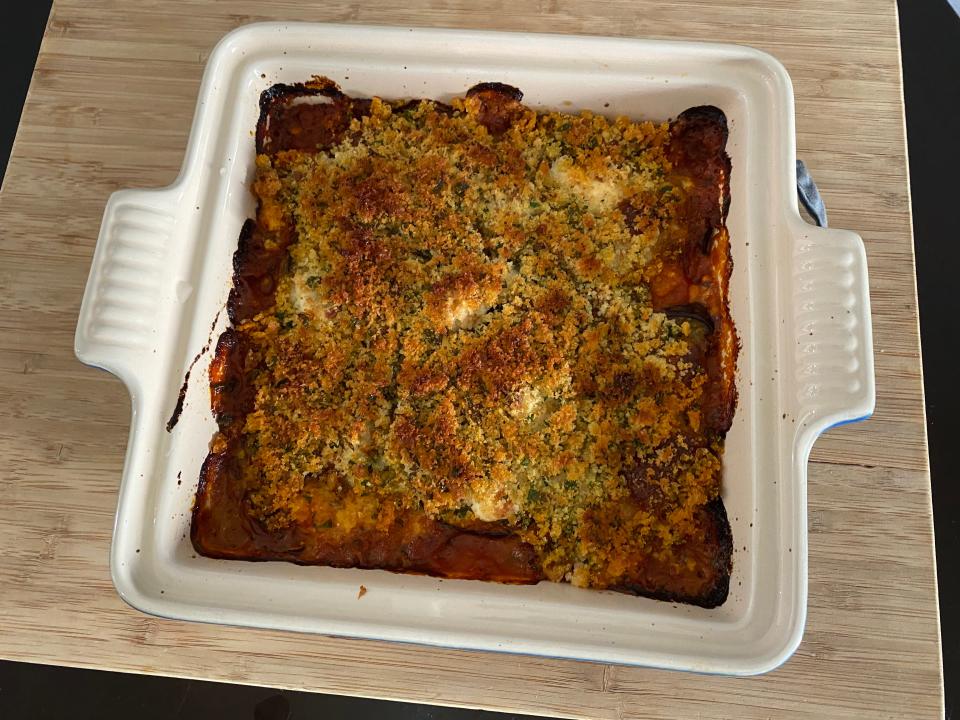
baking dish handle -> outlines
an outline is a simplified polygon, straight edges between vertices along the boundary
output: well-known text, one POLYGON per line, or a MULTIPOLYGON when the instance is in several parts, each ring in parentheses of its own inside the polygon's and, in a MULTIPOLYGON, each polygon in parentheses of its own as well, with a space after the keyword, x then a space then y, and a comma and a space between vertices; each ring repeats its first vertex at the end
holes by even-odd
POLYGON ((82 362, 102 368, 118 376, 133 390, 137 378, 147 376, 159 360, 163 317, 161 312, 166 300, 177 293, 171 266, 170 242, 175 230, 175 219, 179 193, 172 187, 158 190, 123 190, 113 193, 107 203, 81 306, 75 338, 75 354, 82 362))
POLYGON ((864 419, 872 414, 875 403, 875 386, 869 289, 866 254, 863 240, 853 232, 830 228, 817 228, 802 222, 803 230, 795 235, 794 262, 795 373, 798 413, 806 428, 817 434, 832 426, 864 419))

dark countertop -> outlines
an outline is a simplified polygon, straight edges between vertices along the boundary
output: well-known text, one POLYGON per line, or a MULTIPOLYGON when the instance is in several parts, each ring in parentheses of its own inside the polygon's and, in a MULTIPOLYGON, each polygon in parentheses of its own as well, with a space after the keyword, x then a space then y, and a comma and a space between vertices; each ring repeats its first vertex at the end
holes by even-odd
MULTIPOLYGON (((947 454, 957 423, 951 409, 960 406, 960 386, 947 380, 960 350, 960 342, 952 330, 951 310, 958 305, 952 292, 953 270, 960 262, 960 238, 952 220, 956 180, 949 173, 960 166, 960 133, 956 130, 960 109, 960 85, 954 77, 960 65, 960 21, 946 0, 899 3, 903 65, 926 400, 937 549, 947 719, 952 718, 960 706, 960 567, 948 549, 960 545, 960 484, 956 484, 947 454)), ((0 717, 44 718, 179 718, 249 718, 275 720, 314 717, 376 717, 388 720, 454 720, 519 717, 510 715, 331 696, 196 681, 0 662, 0 717)), ((16 27, 0 46, 0 56, 7 71, 8 100, 0 109, 0 173, 5 167, 51 2, 38 0, 17 6, 16 27)))

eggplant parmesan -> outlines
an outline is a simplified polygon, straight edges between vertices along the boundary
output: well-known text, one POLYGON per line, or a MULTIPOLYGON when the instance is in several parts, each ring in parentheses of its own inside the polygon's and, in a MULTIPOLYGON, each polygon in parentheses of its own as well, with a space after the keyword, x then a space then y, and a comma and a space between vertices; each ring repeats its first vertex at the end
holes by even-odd
POLYGON ((548 580, 712 607, 727 599, 733 539, 720 495, 724 438, 734 414, 737 340, 726 300, 731 261, 725 219, 729 199, 726 119, 716 107, 695 107, 664 123, 530 110, 515 87, 485 82, 450 102, 350 98, 326 78, 301 84, 274 86, 263 93, 256 132, 255 217, 244 224, 234 258, 234 284, 227 304, 232 326, 220 336, 210 370, 212 409, 219 427, 201 473, 192 523, 192 543, 203 556, 249 560, 277 560, 520 583, 548 580))

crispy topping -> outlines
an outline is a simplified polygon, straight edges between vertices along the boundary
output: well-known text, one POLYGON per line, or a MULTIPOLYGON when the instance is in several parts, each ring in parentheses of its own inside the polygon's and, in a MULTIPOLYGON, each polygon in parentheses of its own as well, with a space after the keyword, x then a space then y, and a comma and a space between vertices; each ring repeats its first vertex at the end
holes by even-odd
POLYGON ((308 133, 323 133, 323 144, 291 129, 282 134, 282 146, 258 157, 254 189, 259 201, 257 243, 290 242, 267 309, 240 315, 253 398, 240 438, 249 511, 270 532, 301 523, 321 533, 389 527, 413 511, 464 528, 495 527, 528 543, 547 578, 598 587, 627 587, 632 566, 647 557, 671 558, 673 549, 698 532, 705 508, 719 494, 722 434, 705 432, 702 409, 709 381, 701 345, 705 330, 693 312, 655 313, 653 296, 688 304, 688 286, 676 260, 688 241, 676 226, 690 206, 669 158, 670 126, 590 114, 534 113, 504 86, 483 86, 448 106, 426 101, 392 105, 376 98, 361 107, 330 87, 315 85, 321 101, 350 110, 309 115, 296 104, 268 110, 275 121, 304 116, 308 133))

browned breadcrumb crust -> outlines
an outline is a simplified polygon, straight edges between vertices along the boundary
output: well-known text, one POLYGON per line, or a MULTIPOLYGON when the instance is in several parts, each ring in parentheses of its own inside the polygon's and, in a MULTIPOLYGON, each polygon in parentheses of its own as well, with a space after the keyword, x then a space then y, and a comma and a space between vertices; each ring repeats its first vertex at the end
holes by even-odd
POLYGON ((429 101, 392 102, 346 98, 330 81, 283 87, 265 93, 253 190, 259 202, 256 222, 244 226, 230 311, 236 327, 222 338, 211 374, 213 405, 221 427, 203 476, 225 478, 218 503, 230 496, 247 518, 210 524, 214 491, 201 483, 193 542, 207 554, 420 570, 459 577, 567 581, 583 587, 623 589, 662 598, 716 605, 726 597, 730 568, 730 529, 719 498, 723 439, 733 413, 736 340, 725 301, 730 252, 723 223, 728 165, 722 142, 703 159, 676 139, 711 114, 703 108, 672 124, 529 110, 511 87, 485 83, 448 106, 429 101), (396 560, 376 543, 411 543, 439 527, 451 529, 464 559, 443 565, 396 560), (273 536, 273 541, 230 551, 209 539, 216 535, 273 536), (514 557, 484 565, 483 553, 514 557), (324 104, 294 102, 305 97, 324 98, 324 104), (523 572, 500 572, 513 561, 523 572))

